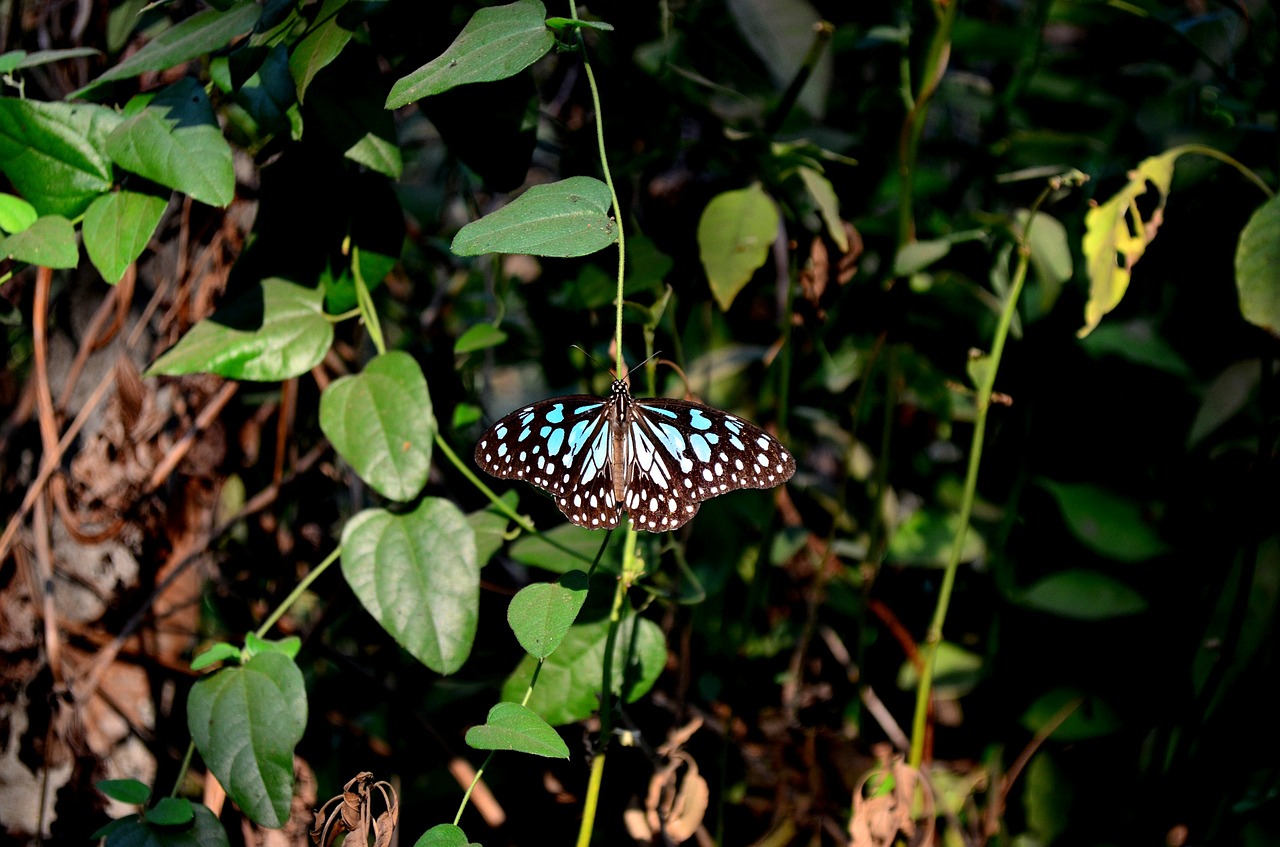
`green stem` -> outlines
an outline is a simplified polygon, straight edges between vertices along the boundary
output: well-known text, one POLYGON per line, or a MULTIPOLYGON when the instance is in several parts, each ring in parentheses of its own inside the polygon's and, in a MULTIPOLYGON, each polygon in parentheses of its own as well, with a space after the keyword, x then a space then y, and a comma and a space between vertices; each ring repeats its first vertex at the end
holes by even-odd
POLYGON ((1182 153, 1196 153, 1214 158, 1233 167, 1247 179, 1260 189, 1268 199, 1274 198, 1275 192, 1253 171, 1226 153, 1205 145, 1189 144, 1176 148, 1182 153))
POLYGON ((462 815, 476 786, 481 779, 484 772, 496 754, 497 750, 492 750, 476 773, 466 791, 453 821, 454 826, 458 826, 462 815))
POLYGON ((835 26, 826 21, 819 21, 813 25, 814 38, 799 68, 766 123, 763 134, 767 137, 773 136, 779 131, 787 116, 794 107, 800 94, 825 50, 834 32, 835 26))
POLYGON ((993 341, 989 366, 985 370, 976 395, 976 415, 956 535, 939 590, 935 611, 920 653, 922 662, 913 718, 909 764, 918 769, 923 762, 924 742, 935 662, 963 549, 976 492, 976 485, 985 437, 985 426, 995 379, 1007 337, 1027 273, 1030 259, 1029 236, 1037 210, 1055 188, 1061 185, 1061 180, 1054 180, 1041 193, 1032 206, 1025 226, 1018 240, 1018 260, 1008 295, 1003 307, 993 341))
MULTIPOLYGON (((625 239, 622 213, 608 163, 603 126, 603 117, 598 87, 586 48, 585 40, 579 27, 576 34, 582 52, 584 69, 586 74, 594 108, 598 150, 602 172, 611 197, 617 231, 618 255, 615 337, 615 357, 616 373, 620 378, 623 373, 623 359, 622 338, 625 270, 625 239)), ((572 21, 580 20, 575 0, 569 0, 572 21)))
POLYGON ((175 779, 173 787, 169 795, 176 798, 184 781, 195 751, 195 745, 194 740, 190 740, 178 773, 175 779))
POLYGON ((379 319, 370 294, 360 269, 359 256, 359 247, 353 247, 351 267, 354 281, 358 307, 378 355, 383 355, 386 351, 385 342, 381 332, 379 319))
POLYGON ((593 823, 597 808, 606 757, 605 753, 602 749, 594 758, 592 762, 586 798, 583 813, 583 820, 576 843, 576 847, 589 847, 593 830, 593 823))
POLYGON ((308 573, 285 599, 262 624, 254 634, 261 639, 267 634, 283 614, 296 602, 315 580, 319 578, 341 555, 342 549, 339 545, 315 568, 308 573))

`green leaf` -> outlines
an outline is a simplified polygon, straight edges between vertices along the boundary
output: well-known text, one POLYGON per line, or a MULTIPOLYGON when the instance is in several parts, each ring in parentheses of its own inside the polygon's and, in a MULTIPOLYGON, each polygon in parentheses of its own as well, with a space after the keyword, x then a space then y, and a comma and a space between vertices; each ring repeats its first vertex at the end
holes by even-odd
POLYGON ((235 183, 231 148, 223 137, 209 100, 195 79, 185 78, 163 90, 140 111, 125 119, 106 139, 106 150, 115 163, 152 181, 187 194, 195 199, 213 206, 226 207, 234 197, 235 183))
POLYGON ((1173 148, 1158 156, 1146 158, 1129 175, 1129 182, 1107 201, 1088 210, 1085 216, 1085 233, 1082 242, 1090 284, 1090 294, 1085 309, 1085 324, 1077 333, 1082 339, 1121 301, 1127 289, 1133 268, 1155 236, 1163 219, 1163 210, 1170 190, 1175 160, 1190 148, 1184 146, 1173 148), (1134 202, 1146 192, 1149 181, 1160 194, 1156 206, 1145 219, 1134 202))
POLYGON ((85 212, 82 229, 85 246, 89 257, 107 282, 114 284, 120 280, 129 266, 141 255, 155 231, 168 205, 168 198, 145 193, 122 190, 105 194, 93 201, 85 212))
POLYGON ((32 205, 23 199, 10 194, 0 193, 0 232, 7 233, 15 233, 27 228, 40 216, 32 205))
MULTIPOLYGON (((291 110, 296 108, 297 101, 295 84, 289 72, 287 49, 282 45, 277 45, 267 51, 259 66, 234 92, 234 100, 245 109, 263 133, 279 133, 287 131, 291 125, 291 110)), ((220 85, 231 83, 231 71, 229 59, 220 61, 227 66, 220 85)), ((223 90, 232 91, 229 85, 223 90)))
POLYGON ((394 109, 424 97, 466 84, 499 80, 512 76, 531 65, 550 50, 554 42, 554 35, 545 25, 545 8, 539 0, 519 0, 511 5, 479 9, 446 51, 435 59, 395 82, 386 101, 385 108, 394 109))
POLYGON ((508 609, 508 621, 521 646, 532 656, 543 659, 554 653, 570 629, 587 597, 588 581, 584 571, 574 570, 565 574, 555 583, 535 583, 522 588, 512 600, 508 609))
POLYGON ((270 278, 237 297, 210 317, 196 324, 174 347, 159 358, 147 371, 148 376, 208 372, 235 379, 262 381, 279 381, 305 373, 321 361, 332 343, 334 327, 322 314, 322 291, 297 285, 279 278, 270 278))
MULTIPOLYGON (((970 692, 982 678, 983 660, 981 656, 950 642, 944 641, 939 643, 934 662, 933 690, 940 696, 950 699, 958 698, 970 692)), ((897 679, 897 686, 903 690, 914 690, 919 682, 919 673, 914 662, 907 660, 900 667, 897 679)))
MULTIPOLYGON (((573 626, 555 653, 545 660, 528 706, 552 725, 571 723, 588 718, 599 708, 598 696, 602 686, 602 665, 607 638, 608 620, 600 620, 573 626)), ((666 644, 661 629, 650 620, 629 614, 620 626, 614 647, 612 674, 613 691, 629 703, 635 700, 650 690, 666 662, 666 644), (634 641, 635 651, 630 664, 624 662, 634 641)), ((528 654, 508 678, 502 689, 502 700, 514 702, 523 698, 539 660, 528 654)))
POLYGON ((562 34, 571 32, 577 29, 593 29, 599 31, 613 31, 615 27, 603 21, 592 21, 552 16, 545 19, 545 25, 555 31, 562 34))
POLYGON ((18 192, 41 214, 57 214, 72 218, 79 216, 94 198, 111 189, 113 174, 111 162, 104 150, 105 138, 122 120, 113 110, 92 104, 46 103, 0 97, 0 167, 18 192))
POLYGON ((90 91, 107 82, 134 77, 148 71, 162 71, 225 47, 234 38, 252 29, 261 15, 262 7, 251 0, 246 0, 235 7, 223 12, 210 9, 196 14, 162 33, 136 52, 105 72, 85 87, 67 96, 69 100, 83 97, 90 91))
MULTIPOLYGON (((605 540, 599 532, 565 522, 539 535, 527 535, 517 540, 511 547, 510 554, 513 559, 522 564, 562 574, 591 563, 595 558, 605 540), (577 554, 566 553, 563 546, 577 554)), ((609 539, 609 548, 602 557, 601 567, 616 571, 620 555, 619 537, 609 539)))
POLYGON ((1195 417, 1192 422, 1187 439, 1188 450, 1194 447, 1228 421, 1245 409, 1261 381, 1263 367, 1261 362, 1255 359, 1235 362, 1223 369, 1209 384, 1205 390, 1195 417))
POLYGON ((1080 701, 1079 705, 1059 724, 1050 737, 1062 742, 1075 742, 1113 734, 1122 728, 1123 724, 1116 712, 1103 699, 1069 688, 1057 688, 1041 696, 1029 707, 1020 720, 1021 726, 1032 732, 1039 732, 1047 727, 1052 720, 1060 718, 1063 711, 1074 701, 1080 701))
POLYGON ((437 426, 426 381, 419 366, 412 356, 402 351, 392 351, 370 360, 361 373, 336 380, 322 394, 320 402, 320 427, 337 451, 370 486, 389 499, 403 501, 414 499, 426 484, 437 426))
POLYGON ((414 847, 480 847, 480 845, 469 842, 463 830, 454 824, 439 824, 426 832, 415 842, 414 847))
MULTIPOLYGON (((477 564, 480 568, 485 566, 506 541, 506 534, 510 519, 495 506, 491 504, 488 508, 476 511, 467 515, 467 520, 475 535, 477 555, 477 564)), ((501 499, 513 509, 518 505, 518 494, 513 490, 504 493, 501 499)))
POLYGON ((617 240, 609 213, 611 198, 607 185, 593 178, 579 176, 549 184, 534 186, 506 206, 463 227, 452 240, 451 249, 458 256, 477 255, 495 252, 557 257, 573 257, 587 255, 602 249, 617 240))
POLYGON ((459 355, 499 346, 507 340, 508 336, 506 332, 490 324, 482 323, 468 328, 455 342, 455 354, 459 355))
POLYGON ((228 642, 218 642, 207 650, 193 658, 191 665, 191 670, 201 670, 219 662, 234 658, 238 661, 241 655, 240 649, 228 642))
POLYGON ((903 245, 895 254, 893 271, 895 276, 909 276, 925 269, 948 254, 952 245, 952 241, 945 239, 933 239, 935 240, 913 241, 903 245))
POLYGON ((1065 831, 1069 823, 1073 788, 1070 778, 1057 766, 1048 752, 1042 750, 1033 756, 1027 767, 1023 797, 1028 832, 1025 836, 1026 843, 1051 844, 1065 831))
MULTIPOLYGON (((1073 264, 1066 229, 1062 223, 1055 218, 1043 212, 1037 212, 1030 226, 1029 246, 1032 266, 1038 278, 1042 283, 1053 286, 1055 291, 1073 275, 1073 264)), ((1027 230, 1030 211, 1023 209, 1016 212, 1015 223, 1018 234, 1027 230)), ((1045 308, 1053 303, 1051 298, 1045 308)))
POLYGON ((1132 615, 1144 612, 1148 604, 1137 592, 1115 579, 1095 571, 1079 569, 1070 569, 1050 575, 1015 593, 1012 599, 1018 605, 1070 619, 1095 621, 1132 615))
POLYGON ((1235 258, 1236 281, 1241 312, 1246 320, 1269 331, 1274 335, 1280 335, 1280 196, 1270 199, 1254 211, 1240 235, 1235 258))
POLYGON ((265 827, 278 828, 288 822, 293 788, 293 750, 305 731, 307 715, 306 696, 302 674, 292 660, 277 652, 263 652, 242 666, 222 669, 194 683, 188 699, 187 717, 190 734, 207 766, 249 818, 265 827))
POLYGON ((403 162, 397 139, 395 118, 392 114, 378 107, 377 102, 384 88, 377 71, 376 60, 366 48, 359 51, 350 51, 326 76, 326 83, 311 90, 309 129, 317 129, 326 142, 343 152, 345 157, 393 179, 398 179, 402 170, 403 162))
POLYGON ((62 49, 44 50, 29 54, 21 50, 13 51, 0 55, 0 73, 8 73, 15 70, 33 67, 73 58, 93 57, 102 55, 100 51, 94 48, 83 47, 62 49))
POLYGON ((848 235, 840 217, 838 199, 829 180, 818 171, 808 167, 800 167, 799 174, 807 192, 817 206, 829 235, 843 253, 849 252, 848 235))
POLYGON ((1158 334, 1149 320, 1137 319, 1126 323, 1109 322, 1096 328, 1081 343, 1082 348, 1092 356, 1099 357, 1110 355, 1121 357, 1137 364, 1162 370, 1189 381, 1194 379, 1195 374, 1174 348, 1158 334))
POLYGON ((288 62, 288 67, 295 82, 298 101, 303 103, 307 89, 318 72, 328 65, 338 56, 354 34, 354 29, 348 28, 345 14, 340 14, 351 0, 323 0, 310 32, 294 46, 288 62))
POLYGON ((152 824, 164 826, 179 826, 193 820, 195 814, 191 802, 184 798, 174 797, 163 797, 154 806, 143 813, 144 820, 152 824))
POLYGON ((106 847, 228 847, 229 843, 227 835, 222 825, 212 811, 202 804, 190 804, 194 817, 189 824, 174 826, 157 826, 149 824, 138 814, 115 820, 94 836, 106 835, 106 847))
POLYGON ((517 703, 503 702, 495 705, 490 711, 484 725, 473 727, 466 732, 465 741, 472 748, 484 750, 506 750, 526 753, 543 757, 568 759, 570 755, 567 745, 550 725, 530 709, 517 703))
POLYGON ((39 266, 54 268, 75 268, 79 261, 79 251, 74 228, 67 219, 58 215, 46 215, 39 218, 21 231, 0 239, 0 259, 7 258, 39 266))
POLYGON ((711 200, 700 217, 697 234, 701 261, 714 295, 722 310, 727 310, 758 268, 765 262, 771 245, 778 235, 779 217, 773 199, 757 184, 747 188, 721 193, 711 200))
POLYGON ((247 660, 261 653, 268 652, 276 652, 292 660, 296 658, 300 650, 301 640, 299 636, 290 636, 280 639, 264 639, 253 633, 247 633, 245 640, 244 658, 247 660))
MULTIPOLYGON (((904 564, 931 567, 947 567, 955 538, 961 527, 959 514, 934 507, 926 507, 916 511, 898 526, 891 539, 887 554, 887 560, 904 564)), ((960 562, 974 561, 986 555, 986 546, 982 536, 970 526, 966 532, 960 562)))
POLYGON ((1084 545, 1100 555, 1122 561, 1133 562, 1146 560, 1166 552, 1168 547, 1145 519, 1140 508, 1135 502, 1091 484, 1070 484, 1041 480, 1041 484, 1053 495, 1072 534, 1084 545))
POLYGON ((433 670, 446 675, 459 669, 468 657, 476 630, 479 598, 479 578, 474 535, 463 514, 448 500, 426 497, 415 510, 400 515, 375 508, 361 512, 348 522, 343 533, 342 571, 362 605, 401 646, 433 670))
POLYGON ((149 787, 136 779, 111 779, 98 781, 95 786, 100 792, 112 799, 125 803, 140 805, 146 803, 150 797, 151 792, 149 787))
POLYGON ((23 50, 14 50, 0 54, 0 74, 7 74, 20 66, 22 62, 28 54, 23 50))

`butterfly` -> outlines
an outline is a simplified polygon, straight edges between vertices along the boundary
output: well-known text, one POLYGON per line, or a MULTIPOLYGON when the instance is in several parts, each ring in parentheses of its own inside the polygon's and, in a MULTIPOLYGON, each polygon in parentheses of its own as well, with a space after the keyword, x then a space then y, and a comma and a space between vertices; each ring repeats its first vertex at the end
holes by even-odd
POLYGON ((475 450, 475 463, 494 477, 521 479, 551 494, 561 512, 574 524, 592 529, 617 528, 625 510, 636 528, 654 532, 677 529, 693 517, 705 500, 739 488, 772 488, 790 479, 796 468, 795 459, 778 440, 755 425, 723 411, 693 402, 663 398, 633 399, 624 380, 615 380, 607 397, 568 395, 536 402, 501 418, 480 437, 475 450))

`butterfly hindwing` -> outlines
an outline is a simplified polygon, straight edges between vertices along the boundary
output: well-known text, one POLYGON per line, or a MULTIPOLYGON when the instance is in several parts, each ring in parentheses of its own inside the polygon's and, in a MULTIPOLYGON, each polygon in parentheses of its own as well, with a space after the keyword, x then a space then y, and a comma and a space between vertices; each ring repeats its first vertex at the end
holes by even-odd
POLYGON ((554 497, 557 506, 573 523, 590 528, 615 528, 619 522, 619 511, 614 497, 610 463, 610 437, 605 403, 601 398, 587 395, 567 395, 531 404, 500 419, 478 441, 475 453, 476 464, 494 477, 520 479, 546 491, 554 497))

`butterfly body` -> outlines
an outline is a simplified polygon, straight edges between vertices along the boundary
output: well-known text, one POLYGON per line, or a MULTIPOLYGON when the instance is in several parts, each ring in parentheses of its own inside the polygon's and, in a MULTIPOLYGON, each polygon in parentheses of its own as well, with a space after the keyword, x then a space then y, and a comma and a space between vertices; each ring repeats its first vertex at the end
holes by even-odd
POLYGON ((654 532, 675 529, 691 519, 705 500, 739 488, 771 488, 788 480, 795 472, 795 460, 775 438, 754 425, 728 413, 696 403, 660 398, 633 400, 624 381, 617 380, 606 398, 570 394, 534 403, 499 419, 477 442, 475 463, 495 477, 521 479, 549 492, 570 522, 592 529, 617 528, 624 510, 637 528, 654 532))

